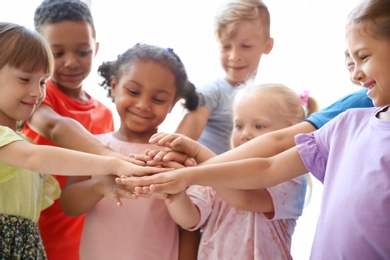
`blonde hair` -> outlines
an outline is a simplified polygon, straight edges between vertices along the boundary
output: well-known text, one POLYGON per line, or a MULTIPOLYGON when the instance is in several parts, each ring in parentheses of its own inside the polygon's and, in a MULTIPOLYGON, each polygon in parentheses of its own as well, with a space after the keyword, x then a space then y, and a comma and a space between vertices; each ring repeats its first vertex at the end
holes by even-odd
POLYGON ((289 125, 293 125, 301 122, 313 113, 318 111, 319 106, 315 99, 311 97, 308 97, 308 105, 306 109, 302 105, 302 100, 301 96, 294 91, 282 84, 276 83, 269 83, 259 84, 252 81, 249 81, 239 88, 234 98, 233 105, 237 102, 243 98, 250 96, 255 98, 261 95, 266 95, 272 99, 273 109, 280 114, 280 118, 286 121, 289 125))
MULTIPOLYGON (((259 84, 252 81, 248 81, 238 89, 233 101, 233 106, 235 106, 237 102, 241 102, 247 98, 256 98, 260 96, 266 96, 273 101, 269 103, 272 107, 270 108, 277 112, 281 116, 276 120, 283 120, 290 126, 301 122, 313 113, 319 110, 319 106, 315 99, 311 97, 308 97, 307 102, 307 106, 306 108, 302 106, 302 97, 294 91, 282 84, 276 83, 269 83, 259 84)), ((310 174, 306 174, 306 177, 309 190, 305 200, 305 206, 310 202, 312 191, 312 182, 310 174)))
POLYGON ((38 33, 23 26, 12 23, 0 22, 0 68, 2 68, 6 65, 16 68, 26 70, 24 71, 33 72, 43 70, 48 77, 52 73, 54 64, 52 53, 48 44, 44 38, 38 33))
POLYGON ((215 30, 214 32, 217 39, 220 39, 223 30, 230 39, 235 36, 238 27, 242 22, 247 21, 251 21, 257 19, 261 22, 263 30, 264 36, 266 39, 270 38, 270 15, 267 6, 260 0, 227 0, 224 4, 220 6, 215 17, 214 24, 215 30))

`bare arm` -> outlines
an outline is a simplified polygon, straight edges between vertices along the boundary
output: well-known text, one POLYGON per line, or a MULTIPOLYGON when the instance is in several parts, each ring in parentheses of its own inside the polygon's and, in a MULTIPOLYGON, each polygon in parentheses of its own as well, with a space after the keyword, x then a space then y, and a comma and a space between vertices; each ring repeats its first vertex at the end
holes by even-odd
POLYGON ((197 208, 191 200, 187 194, 185 190, 178 193, 170 196, 170 201, 167 205, 168 212, 169 212, 173 220, 180 226, 185 229, 189 229, 197 226, 200 220, 200 214, 197 208))
POLYGON ((175 170, 151 176, 140 177, 116 178, 117 183, 135 186, 149 186, 152 191, 174 194, 184 190, 190 185, 195 185, 210 186, 215 188, 246 189, 261 189, 274 186, 281 183, 294 178, 307 172, 307 171, 298 152, 297 146, 290 149, 271 158, 253 158, 234 161, 209 165, 203 165, 175 170))
POLYGON ((200 137, 207 123, 209 116, 209 112, 207 108, 203 106, 202 106, 200 107, 199 107, 195 110, 189 112, 184 116, 176 130, 176 133, 179 133, 189 137, 194 140, 198 140, 200 137))
POLYGON ((102 155, 113 155, 121 159, 122 155, 118 156, 107 146, 103 144, 100 140, 87 131, 79 122, 71 118, 65 117, 60 115, 47 105, 41 104, 33 114, 33 115, 28 121, 29 127, 35 131, 35 132, 57 144, 58 146, 79 151, 102 155))
POLYGON ((70 150, 64 148, 32 144, 23 140, 15 141, 4 146, 0 147, 0 158, 2 158, 2 162, 41 173, 71 176, 107 175, 111 174, 119 176, 124 175, 142 175, 156 173, 164 171, 163 168, 144 167, 113 157, 96 155, 70 150))
POLYGON ((197 260, 197 256, 200 239, 201 234, 199 229, 194 231, 189 231, 179 227, 179 260, 197 260))
POLYGON ((316 130, 316 128, 308 122, 304 121, 295 125, 282 129, 265 134, 255 138, 231 150, 219 155, 212 158, 201 164, 212 164, 232 161, 249 158, 264 158, 268 157, 273 156, 295 146, 295 142, 294 139, 295 135, 302 133, 308 133, 312 132, 316 130))
POLYGON ((62 190, 60 201, 62 210, 68 215, 75 216, 83 214, 90 210, 104 197, 108 199, 118 206, 122 206, 121 198, 126 197, 131 199, 131 187, 115 184, 115 176, 111 175, 106 175, 92 178, 88 176, 69 176, 62 190))

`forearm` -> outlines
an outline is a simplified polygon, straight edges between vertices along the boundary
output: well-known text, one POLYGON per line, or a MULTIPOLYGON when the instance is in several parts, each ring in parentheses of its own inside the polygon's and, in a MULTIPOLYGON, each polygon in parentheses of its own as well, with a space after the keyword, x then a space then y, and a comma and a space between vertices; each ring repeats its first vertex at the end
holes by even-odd
POLYGON ((63 209, 64 213, 70 216, 77 216, 85 213, 92 209, 104 196, 104 195, 98 192, 97 193, 99 182, 98 178, 80 177, 68 177, 67 183, 65 185, 62 191, 60 200, 62 211, 63 209))
POLYGON ((315 129, 310 123, 306 122, 302 122, 287 128, 275 131, 259 136, 231 150, 219 155, 212 158, 201 164, 211 164, 234 161, 249 158, 264 158, 268 157, 273 156, 295 146, 294 136, 300 133, 308 133, 314 131, 315 129))
POLYGON ((200 215, 198 210, 186 193, 186 191, 184 191, 170 196, 171 201, 167 204, 167 208, 173 220, 180 226, 185 229, 190 229, 198 225, 200 219, 200 215))
POLYGON ((113 174, 117 173, 117 169, 127 164, 129 165, 129 174, 130 174, 132 164, 116 158, 96 155, 75 151, 57 147, 38 145, 33 144, 23 141, 16 141, 0 148, 0 156, 3 162, 37 172, 48 174, 66 175, 67 176, 79 175, 84 176, 113 174))

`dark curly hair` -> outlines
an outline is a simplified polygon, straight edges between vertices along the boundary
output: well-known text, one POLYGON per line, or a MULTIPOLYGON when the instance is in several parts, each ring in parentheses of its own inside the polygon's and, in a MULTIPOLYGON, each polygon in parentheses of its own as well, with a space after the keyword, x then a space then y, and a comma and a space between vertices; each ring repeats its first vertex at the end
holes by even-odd
POLYGON ((190 110, 196 109, 198 105, 199 99, 195 86, 189 80, 184 65, 176 53, 174 53, 172 49, 168 48, 168 49, 152 45, 142 43, 138 43, 126 51, 122 54, 118 56, 117 60, 108 62, 103 62, 98 69, 98 74, 104 78, 103 82, 99 84, 108 90, 108 97, 111 97, 111 79, 114 78, 118 81, 124 69, 134 64, 139 61, 152 61, 167 67, 171 71, 175 78, 176 83, 177 97, 185 100, 184 107, 190 110))
POLYGON ((92 27, 93 37, 97 38, 96 37, 96 32, 92 15, 90 10, 88 6, 83 2, 79 0, 45 0, 36 8, 34 18, 34 26, 37 31, 40 32, 42 27, 47 24, 52 24, 57 23, 63 21, 85 21, 89 23, 92 27))

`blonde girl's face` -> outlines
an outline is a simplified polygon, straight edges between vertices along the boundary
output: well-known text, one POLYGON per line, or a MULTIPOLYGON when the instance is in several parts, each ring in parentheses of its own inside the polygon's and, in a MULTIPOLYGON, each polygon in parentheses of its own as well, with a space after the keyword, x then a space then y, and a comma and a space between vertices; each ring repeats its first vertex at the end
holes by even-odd
POLYGON ((352 73, 352 79, 359 82, 364 87, 368 89, 367 95, 371 98, 375 106, 384 106, 390 104, 390 38, 374 37, 366 30, 362 32, 362 24, 357 25, 352 25, 348 28, 346 36, 349 50, 349 52, 355 64, 355 67, 352 73))
POLYGON ((35 72, 29 72, 6 65, 0 69, 0 119, 1 125, 7 126, 13 129, 15 129, 17 121, 26 120, 29 118, 42 101, 45 95, 45 82, 47 78, 43 70, 35 72))
POLYGON ((62 91, 71 97, 74 90, 79 91, 85 78, 90 74, 92 66, 92 62, 97 52, 99 46, 94 39, 91 25, 87 22, 83 21, 63 21, 57 23, 45 25, 41 31, 42 34, 48 42, 53 53, 55 64, 55 68, 51 78, 62 91))
POLYGON ((176 83, 175 78, 171 71, 166 67, 158 63, 151 61, 139 61, 128 66, 123 70, 118 83, 111 84, 112 88, 112 95, 114 99, 117 110, 121 120, 121 125, 118 133, 122 139, 133 142, 144 143, 148 143, 149 138, 156 132, 158 127, 164 120, 173 107, 176 102, 176 83))
POLYGON ((255 76, 257 71, 262 54, 267 54, 272 50, 273 44, 273 39, 269 38, 265 39, 261 22, 257 20, 253 20, 251 21, 245 21, 238 25, 237 32, 232 38, 228 38, 226 32, 222 31, 220 35, 219 43, 220 55, 220 62, 222 67, 226 74, 227 81, 234 86, 242 83, 250 78, 255 76))
POLYGON ((238 146, 254 138, 266 133, 287 127, 290 125, 281 117, 272 101, 272 98, 265 95, 257 94, 256 95, 244 97, 233 105, 233 129, 231 137, 231 141, 233 148, 238 146))

